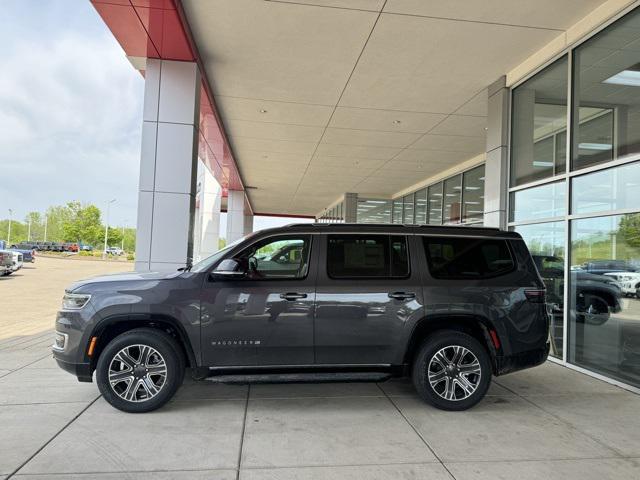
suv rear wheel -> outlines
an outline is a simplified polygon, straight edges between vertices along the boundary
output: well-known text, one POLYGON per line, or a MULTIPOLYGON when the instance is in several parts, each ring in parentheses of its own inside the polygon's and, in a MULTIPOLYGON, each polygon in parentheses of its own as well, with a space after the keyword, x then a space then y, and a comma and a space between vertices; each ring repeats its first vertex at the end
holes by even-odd
POLYGON ((151 329, 136 329, 124 333, 113 339, 105 348, 99 357, 96 369, 96 378, 100 392, 111 405, 120 410, 132 413, 140 413, 154 410, 162 406, 171 399, 183 381, 185 366, 179 347, 173 338, 163 332, 151 329))
POLYGON ((478 403, 485 395, 490 385, 492 373, 489 355, 484 347, 474 337, 461 332, 449 330, 443 330, 432 335, 423 342, 415 358, 413 366, 413 383, 418 393, 422 399, 440 409, 456 411, 468 409, 478 403))

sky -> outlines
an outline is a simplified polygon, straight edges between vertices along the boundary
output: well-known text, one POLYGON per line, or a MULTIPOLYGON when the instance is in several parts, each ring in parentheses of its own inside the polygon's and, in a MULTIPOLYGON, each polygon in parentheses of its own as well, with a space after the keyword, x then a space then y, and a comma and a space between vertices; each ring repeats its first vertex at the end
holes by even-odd
MULTIPOLYGON (((144 79, 127 61, 125 54, 88 0, 2 0, 2 13, 0 20, 0 161, 0 219, 9 217, 8 209, 13 209, 13 218, 23 221, 28 211, 45 211, 47 207, 75 200, 96 205, 104 211, 107 202, 115 198, 116 202, 111 205, 109 224, 135 226, 137 202, 144 79)), ((254 221, 255 229, 290 223, 295 220, 263 217, 254 221)), ((223 213, 220 232, 225 232, 226 217, 223 213)))
POLYGON ((28 211, 43 211, 49 206, 75 200, 95 204, 104 210, 106 201, 117 198, 111 208, 110 223, 117 225, 134 225, 136 217, 144 81, 141 75, 130 65, 123 52, 88 0, 2 0, 3 13, 0 17, 0 127, 0 167, 4 181, 0 182, 0 218, 7 218, 9 207, 14 211, 14 219, 23 220, 28 211))

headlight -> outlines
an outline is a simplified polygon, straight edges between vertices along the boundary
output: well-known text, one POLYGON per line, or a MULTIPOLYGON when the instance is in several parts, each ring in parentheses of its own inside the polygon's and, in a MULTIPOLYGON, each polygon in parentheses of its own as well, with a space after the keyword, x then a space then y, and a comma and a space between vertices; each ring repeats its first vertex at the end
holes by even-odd
POLYGON ((65 293, 62 303, 62 308, 66 310, 78 310, 83 308, 88 302, 92 295, 86 294, 77 294, 65 293))

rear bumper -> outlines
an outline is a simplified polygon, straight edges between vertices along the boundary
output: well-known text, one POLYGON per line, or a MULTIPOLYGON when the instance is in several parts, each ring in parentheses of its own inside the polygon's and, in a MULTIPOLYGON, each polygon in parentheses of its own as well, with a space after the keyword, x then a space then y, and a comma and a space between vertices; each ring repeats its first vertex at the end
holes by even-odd
POLYGON ((545 362, 549 354, 550 344, 547 342, 544 348, 522 352, 514 355, 506 356, 496 356, 496 375, 502 375, 520 370, 537 366, 545 362))
POLYGON ((90 364, 86 363, 74 363, 68 362, 56 357, 55 351, 54 353, 54 357, 59 367, 68 372, 76 376, 80 382, 92 382, 92 373, 91 369, 90 364))

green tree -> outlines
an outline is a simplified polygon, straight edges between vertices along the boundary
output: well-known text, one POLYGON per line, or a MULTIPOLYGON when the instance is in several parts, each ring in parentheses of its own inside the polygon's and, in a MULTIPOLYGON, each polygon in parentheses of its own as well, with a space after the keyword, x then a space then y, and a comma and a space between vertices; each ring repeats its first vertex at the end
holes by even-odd
POLYGON ((630 215, 626 215, 621 218, 618 232, 624 240, 629 246, 637 248, 640 247, 640 214, 632 214, 630 215))
POLYGON ((84 206, 77 202, 69 202, 66 207, 67 208, 66 217, 62 228, 64 240, 82 243, 96 244, 99 243, 103 229, 101 222, 101 212, 96 206, 91 204, 84 206))

